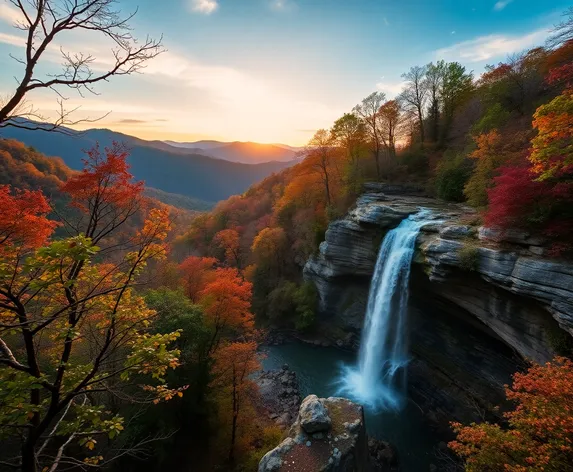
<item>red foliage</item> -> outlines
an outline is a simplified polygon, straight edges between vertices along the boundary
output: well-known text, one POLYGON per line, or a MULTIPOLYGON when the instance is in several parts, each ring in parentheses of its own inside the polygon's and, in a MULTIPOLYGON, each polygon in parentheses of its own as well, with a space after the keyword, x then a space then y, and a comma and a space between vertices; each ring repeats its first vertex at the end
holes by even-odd
POLYGON ((533 209, 543 200, 549 189, 547 184, 535 180, 530 166, 523 166, 519 167, 505 167, 501 169, 500 175, 494 178, 495 186, 488 190, 489 208, 485 218, 486 226, 503 229, 508 229, 512 227, 523 227, 527 225, 527 218, 531 216, 533 209))
POLYGON ((121 144, 114 142, 111 148, 106 148, 103 154, 98 145, 86 152, 87 157, 84 161, 84 169, 66 182, 61 189, 72 197, 72 205, 87 213, 92 212, 94 204, 107 207, 113 206, 122 207, 133 205, 134 199, 141 195, 144 187, 143 182, 132 182, 133 176, 129 172, 129 166, 126 161, 129 154, 127 149, 121 144))
POLYGON ((14 193, 10 193, 10 187, 3 184, 0 188, 0 248, 4 249, 8 247, 19 247, 27 249, 42 246, 49 237, 57 225, 56 222, 48 220, 46 216, 51 210, 50 206, 41 191, 19 190, 14 193))

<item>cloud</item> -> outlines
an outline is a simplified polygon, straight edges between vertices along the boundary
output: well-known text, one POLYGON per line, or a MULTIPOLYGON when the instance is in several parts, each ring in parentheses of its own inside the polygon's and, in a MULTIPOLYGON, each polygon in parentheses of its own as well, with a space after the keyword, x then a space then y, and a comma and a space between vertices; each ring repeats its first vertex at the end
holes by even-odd
POLYGON ((502 10, 514 0, 499 0, 495 3, 494 8, 495 11, 500 11, 502 10))
POLYGON ((121 119, 123 120, 119 120, 115 123, 124 124, 142 124, 151 122, 149 120, 133 119, 121 119))
POLYGON ((452 35, 456 34, 456 32, 455 30, 451 31, 450 35, 451 34, 452 35))
POLYGON ((24 18, 21 12, 15 8, 3 3, 4 4, 0 4, 0 21, 12 24, 22 21, 24 18))
POLYGON ((218 9, 219 5, 217 0, 190 0, 190 6, 192 11, 203 14, 209 15, 218 9))
POLYGON ((13 46, 24 47, 26 43, 26 38, 15 35, 0 32, 0 43, 8 44, 13 46))
POLYGON ((389 26, 390 24, 387 18, 388 17, 383 17, 383 21, 386 26, 389 26))
POLYGON ((456 61, 470 63, 486 61, 498 57, 502 57, 512 53, 519 52, 543 42, 550 32, 548 29, 541 29, 521 36, 513 36, 498 34, 484 36, 454 44, 450 46, 436 50, 434 53, 436 59, 444 59, 450 61, 456 61))
POLYGON ((394 97, 400 94, 405 84, 405 81, 395 81, 395 82, 384 80, 383 76, 380 81, 376 84, 377 90, 385 93, 389 99, 394 97))

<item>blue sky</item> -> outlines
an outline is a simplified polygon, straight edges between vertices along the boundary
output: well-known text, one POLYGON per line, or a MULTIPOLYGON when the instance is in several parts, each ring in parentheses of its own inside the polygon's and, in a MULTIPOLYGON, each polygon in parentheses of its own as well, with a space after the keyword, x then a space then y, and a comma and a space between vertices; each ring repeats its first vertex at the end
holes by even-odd
MULTIPOLYGON (((570 0, 533 1, 521 0, 232 0, 120 0, 118 4, 125 12, 140 7, 132 23, 139 37, 163 35, 166 52, 150 63, 143 75, 118 78, 96 88, 100 94, 82 99, 72 93, 67 103, 69 107, 82 105, 76 116, 97 116, 111 109, 111 114, 97 124, 148 139, 194 140, 206 138, 304 144, 316 129, 330 126, 334 120, 374 90, 383 90, 391 99, 401 88, 401 74, 411 66, 441 59, 461 62, 478 75, 486 64, 499 62, 509 54, 543 43, 548 31, 570 4, 570 0)), ((18 31, 11 27, 16 14, 5 0, 0 0, 0 96, 6 96, 14 86, 13 76, 21 75, 21 66, 8 57, 22 53, 18 31)), ((105 45, 95 36, 61 38, 61 44, 65 49, 87 48, 103 59, 108 55, 105 45)), ((30 99, 47 116, 55 106, 55 95, 42 93, 30 99)), ((59 62, 54 49, 39 72, 49 71, 59 62)))

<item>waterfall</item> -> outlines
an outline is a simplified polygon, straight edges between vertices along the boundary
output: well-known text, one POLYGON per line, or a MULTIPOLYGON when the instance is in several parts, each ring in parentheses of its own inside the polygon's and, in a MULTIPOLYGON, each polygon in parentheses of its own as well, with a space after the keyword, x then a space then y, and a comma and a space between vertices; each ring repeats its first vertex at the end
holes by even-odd
POLYGON ((398 227, 388 232, 380 248, 370 289, 360 348, 358 366, 343 367, 340 392, 349 396, 372 408, 398 409, 402 407, 406 389, 406 367, 409 360, 408 353, 407 318, 410 267, 415 247, 415 242, 421 227, 430 222, 430 213, 427 209, 422 211, 403 220, 398 227))

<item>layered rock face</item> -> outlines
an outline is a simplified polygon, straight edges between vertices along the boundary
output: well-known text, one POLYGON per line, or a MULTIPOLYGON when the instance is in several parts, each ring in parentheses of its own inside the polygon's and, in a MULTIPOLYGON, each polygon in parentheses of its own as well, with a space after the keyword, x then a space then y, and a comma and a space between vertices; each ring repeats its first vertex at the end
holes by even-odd
POLYGON ((423 228, 418 239, 411 281, 411 350, 415 357, 410 366, 412 394, 441 419, 478 419, 493 405, 503 401, 503 384, 509 381, 512 373, 523 366, 523 358, 544 362, 555 356, 556 341, 573 336, 573 265, 543 258, 543 242, 519 232, 501 235, 485 228, 478 228, 471 225, 476 216, 472 209, 459 205, 442 203, 425 197, 366 193, 345 218, 330 225, 318 255, 308 261, 304 270, 306 279, 314 282, 318 290, 321 316, 327 334, 334 338, 342 338, 345 333, 354 333, 350 345, 357 348, 371 278, 380 244, 386 232, 406 217, 424 208, 432 210, 436 220, 423 228))
POLYGON ((319 399, 313 394, 303 399, 296 422, 291 427, 288 437, 278 446, 269 452, 261 459, 258 470, 262 472, 292 471, 301 472, 366 472, 371 470, 363 411, 361 406, 343 398, 330 397, 325 399, 319 399))

